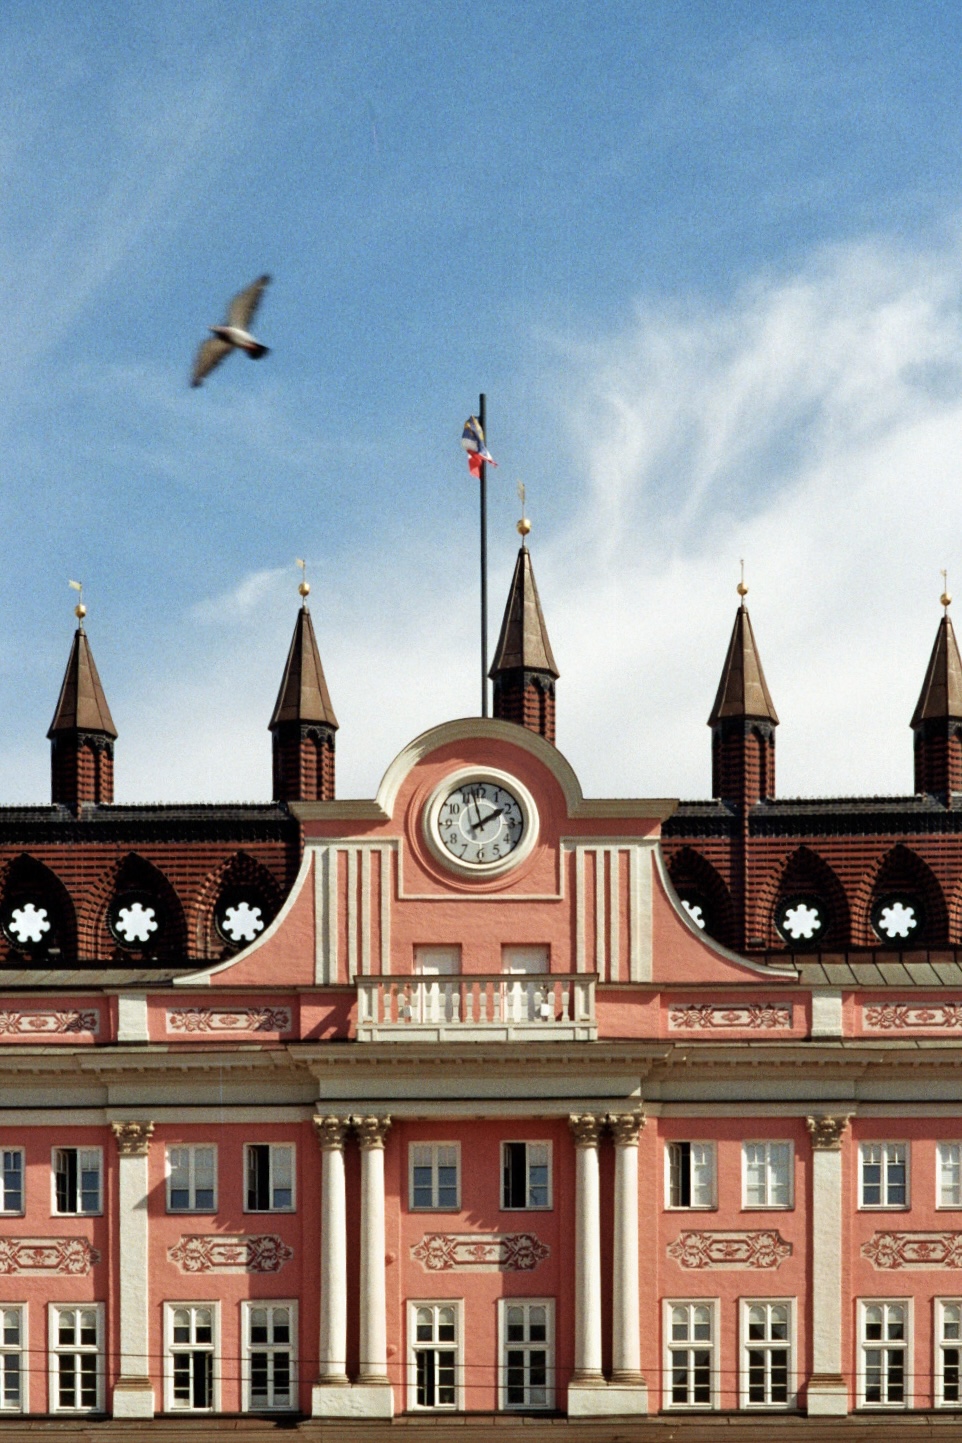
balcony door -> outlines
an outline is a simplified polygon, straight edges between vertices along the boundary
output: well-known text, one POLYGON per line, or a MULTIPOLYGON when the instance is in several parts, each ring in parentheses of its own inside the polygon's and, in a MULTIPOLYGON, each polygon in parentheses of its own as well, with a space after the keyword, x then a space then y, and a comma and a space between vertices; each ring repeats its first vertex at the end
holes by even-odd
POLYGON ((502 948, 502 971, 516 980, 505 985, 505 1007, 507 1020, 517 1022, 550 1020, 551 1010, 546 975, 549 970, 548 947, 540 945, 515 945, 502 948))
POLYGON ((457 946, 420 946, 415 948, 414 964, 416 977, 423 979, 417 986, 414 1001, 415 1020, 427 1023, 453 1022, 459 1020, 459 992, 456 985, 448 985, 440 979, 456 977, 461 973, 461 949, 457 946))

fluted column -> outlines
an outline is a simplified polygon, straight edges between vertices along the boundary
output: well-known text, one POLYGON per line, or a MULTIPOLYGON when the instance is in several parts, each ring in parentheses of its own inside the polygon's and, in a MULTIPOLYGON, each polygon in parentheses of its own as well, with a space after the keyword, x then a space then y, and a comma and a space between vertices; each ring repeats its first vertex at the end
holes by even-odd
POLYGON ((347 1269, 346 1192, 343 1148, 347 1124, 345 1119, 332 1116, 315 1116, 314 1121, 322 1158, 322 1200, 321 1205, 319 1375, 318 1386, 323 1388, 347 1386, 346 1358, 347 1336, 347 1269))
POLYGON ((389 1117, 365 1116, 353 1120, 361 1152, 360 1327, 360 1382, 365 1383, 387 1383, 386 1291, 385 1286, 385 1210, 384 1139, 391 1125, 389 1117))
POLYGON ((645 1122, 643 1114, 635 1112, 608 1116, 608 1120, 615 1148, 613 1260, 613 1305, 612 1382, 630 1384, 642 1383, 640 1331, 638 1139, 645 1122))
POLYGON ((119 1330, 120 1372, 113 1391, 112 1412, 115 1417, 150 1418, 154 1413, 154 1393, 150 1375, 148 1267, 149 1239, 147 1203, 149 1188, 149 1146, 154 1127, 153 1122, 119 1121, 111 1124, 118 1152, 119 1330))
POLYGON ((812 1291, 812 1373, 808 1380, 806 1405, 809 1415, 838 1416, 846 1414, 849 1406, 848 1389, 842 1368, 843 1284, 842 1140, 849 1123, 849 1115, 824 1116, 806 1118, 812 1146, 812 1218, 811 1255, 813 1262, 812 1291))
POLYGON ((599 1162, 598 1147, 601 1119, 591 1114, 571 1115, 569 1123, 574 1138, 576 1154, 575 1237, 575 1339, 573 1385, 602 1386, 601 1269, 599 1179, 599 1162))

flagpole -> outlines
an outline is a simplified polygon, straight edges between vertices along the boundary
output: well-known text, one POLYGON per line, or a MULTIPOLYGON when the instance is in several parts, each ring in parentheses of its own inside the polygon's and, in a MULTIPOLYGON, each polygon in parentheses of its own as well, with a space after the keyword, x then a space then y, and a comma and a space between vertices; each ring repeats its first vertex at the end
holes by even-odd
MULTIPOLYGON (((481 717, 486 718, 488 714, 487 641, 487 509, 486 486, 486 464, 482 458, 480 469, 480 585, 481 607, 481 717)), ((486 440, 486 396, 482 393, 479 398, 479 410, 478 417, 482 433, 486 440)))

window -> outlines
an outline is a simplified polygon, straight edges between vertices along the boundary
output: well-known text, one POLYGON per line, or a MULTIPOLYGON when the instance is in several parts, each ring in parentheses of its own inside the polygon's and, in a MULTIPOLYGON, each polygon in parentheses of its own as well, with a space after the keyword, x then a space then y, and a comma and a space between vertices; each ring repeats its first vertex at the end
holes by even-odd
POLYGON ((292 1210, 294 1205, 294 1148, 292 1144, 259 1144, 246 1146, 246 1211, 279 1211, 292 1210))
POLYGON ((22 1149, 15 1148, 0 1150, 0 1213, 23 1213, 23 1189, 24 1157, 22 1149))
POLYGON ((905 1143, 881 1143, 863 1143, 860 1147, 860 1206, 865 1207, 902 1208, 907 1207, 908 1199, 907 1152, 905 1143))
POLYGON ((935 1361, 936 1405, 955 1407, 962 1403, 962 1329, 962 1300, 937 1300, 935 1304, 936 1324, 935 1361))
POLYGON ((214 1212, 216 1208, 216 1147, 212 1145, 188 1145, 167 1147, 167 1207, 169 1212, 214 1212))
POLYGON ((715 1204, 715 1145, 711 1143, 687 1142, 672 1142, 667 1145, 667 1206, 674 1208, 712 1208, 715 1204))
POLYGON ((0 1307, 0 1412, 18 1412, 26 1410, 26 1399, 25 1376, 27 1353, 25 1332, 26 1306, 20 1305, 0 1307))
POLYGON ((409 1154, 410 1176, 410 1205, 411 1209, 455 1211, 459 1210, 459 1173, 460 1149, 458 1143, 419 1143, 410 1145, 409 1154))
POLYGON ((946 1142, 938 1144, 937 1151, 938 1189, 937 1205, 941 1208, 962 1208, 962 1144, 946 1142))
POLYGON ((502 1208, 507 1210, 516 1209, 547 1209, 551 1207, 551 1143, 505 1142, 502 1146, 502 1208))
POLYGON ((792 1181, 793 1147, 790 1142, 750 1142, 743 1145, 743 1207, 748 1208, 787 1208, 792 1206, 792 1181))
POLYGON ((741 1362, 741 1406, 746 1407, 784 1407, 794 1402, 794 1387, 792 1363, 792 1338, 793 1306, 790 1300, 773 1301, 746 1301, 741 1304, 742 1357, 741 1362))
POLYGON ((524 1301, 503 1299, 500 1303, 501 1366, 500 1407, 507 1410, 550 1409, 554 1403, 553 1362, 553 1304, 551 1300, 524 1301))
POLYGON ((908 1303, 904 1301, 873 1301, 860 1303, 861 1359, 860 1404, 905 1407, 907 1402, 907 1382, 906 1373, 908 1322, 908 1303))
POLYGON ((103 1407, 103 1305, 80 1307, 64 1307, 54 1304, 51 1308, 51 1398, 53 1411, 100 1411, 103 1407))
POLYGON ((463 1406, 461 1391, 460 1321, 461 1305, 459 1301, 445 1300, 437 1302, 413 1302, 409 1304, 409 1405, 417 1409, 456 1409, 463 1406))
POLYGON ((167 1410, 210 1411, 214 1410, 214 1363, 216 1310, 213 1304, 166 1304, 167 1350, 167 1410))
POLYGON ((296 1381, 296 1304, 292 1302, 251 1303, 243 1303, 244 1314, 245 1409, 249 1411, 291 1409, 297 1406, 296 1381))
POLYGON ((54 1149, 55 1212, 59 1214, 98 1214, 101 1210, 101 1191, 102 1153, 100 1148, 80 1148, 68 1147, 54 1149))
POLYGON ((718 1304, 713 1301, 666 1302, 666 1344, 665 1407, 711 1408, 714 1404, 715 1382, 715 1339, 716 1329, 715 1312, 718 1304))

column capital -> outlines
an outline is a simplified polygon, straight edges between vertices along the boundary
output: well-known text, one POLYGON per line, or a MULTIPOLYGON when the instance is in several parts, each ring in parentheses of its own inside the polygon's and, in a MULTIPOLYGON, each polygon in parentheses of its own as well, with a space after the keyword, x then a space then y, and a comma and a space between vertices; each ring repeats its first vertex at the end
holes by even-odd
POLYGON ((383 1149, 386 1135, 391 1126, 391 1118, 387 1116, 366 1115, 353 1117, 351 1122, 362 1151, 372 1149, 383 1149))
POLYGON ((147 1156, 154 1125, 152 1121, 115 1121, 110 1124, 114 1134, 119 1156, 147 1156))
POLYGON ((315 1115, 313 1118, 318 1144, 322 1151, 343 1151, 344 1141, 349 1125, 348 1119, 331 1115, 315 1115))
POLYGON ((810 1136, 813 1150, 826 1151, 841 1151, 842 1138, 850 1122, 851 1114, 815 1115, 806 1117, 806 1123, 810 1136))
POLYGON ((624 1113, 608 1114, 606 1120, 616 1146, 637 1146, 640 1133, 646 1125, 646 1115, 640 1111, 633 1111, 624 1113))
POLYGON ((603 1120, 599 1115, 587 1114, 569 1114, 569 1124, 576 1147, 597 1147, 603 1120))

